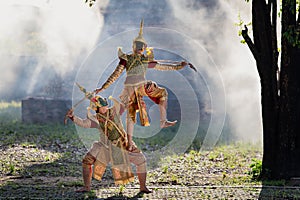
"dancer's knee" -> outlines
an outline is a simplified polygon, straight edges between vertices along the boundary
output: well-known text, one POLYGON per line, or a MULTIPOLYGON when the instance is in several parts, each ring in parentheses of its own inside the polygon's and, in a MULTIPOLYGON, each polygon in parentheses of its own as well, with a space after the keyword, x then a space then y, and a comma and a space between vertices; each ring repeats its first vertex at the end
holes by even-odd
POLYGON ((142 166, 141 167, 147 166, 146 165, 146 158, 142 152, 138 153, 133 153, 131 152, 129 153, 130 157, 130 161, 135 165, 138 167, 142 166))
POLYGON ((89 153, 87 153, 84 157, 82 161, 82 165, 84 166, 88 166, 93 165, 96 159, 96 158, 89 153))

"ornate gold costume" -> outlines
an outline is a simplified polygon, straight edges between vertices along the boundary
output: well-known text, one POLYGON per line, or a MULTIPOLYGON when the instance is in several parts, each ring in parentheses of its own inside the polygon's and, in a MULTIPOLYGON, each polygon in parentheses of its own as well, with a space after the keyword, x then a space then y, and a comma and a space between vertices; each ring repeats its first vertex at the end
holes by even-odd
MULTIPOLYGON (((69 110, 66 115, 68 117, 76 124, 84 128, 95 128, 99 129, 100 135, 100 140, 93 143, 91 149, 87 152, 82 161, 82 172, 84 184, 84 187, 76 192, 83 192, 90 191, 92 175, 94 174, 94 178, 101 180, 108 163, 112 163, 112 171, 114 178, 116 184, 125 184, 134 180, 134 175, 133 175, 130 163, 133 163, 136 167, 136 171, 140 185, 140 191, 146 193, 152 193, 146 186, 146 159, 143 153, 137 148, 135 144, 131 141, 129 146, 129 138, 122 125, 121 115, 124 110, 124 106, 117 100, 111 97, 110 98, 114 103, 113 107, 108 108, 108 103, 106 99, 98 95, 95 96, 93 93, 89 92, 77 83, 77 84, 81 91, 85 93, 85 98, 90 99, 90 107, 88 107, 87 119, 82 119, 74 115, 73 111, 78 103, 69 110), (90 111, 92 108, 96 113, 94 116, 90 111)), ((82 100, 78 101, 82 103, 82 100)))
POLYGON ((75 116, 73 120, 75 124, 82 127, 89 128, 98 128, 100 131, 100 140, 94 143, 90 150, 88 152, 83 160, 83 166, 85 167, 92 164, 94 165, 94 178, 101 180, 102 177, 108 163, 112 163, 112 170, 115 180, 115 184, 125 184, 133 181, 134 177, 130 164, 128 156, 127 147, 127 135, 121 123, 119 114, 115 107, 111 107, 107 112, 107 114, 105 115, 98 113, 96 115, 92 115, 89 111, 87 118, 83 120, 75 116))
POLYGON ((123 71, 126 70, 126 78, 124 84, 124 89, 120 97, 121 100, 128 110, 127 115, 135 124, 136 120, 136 112, 140 111, 139 112, 140 117, 141 125, 146 126, 150 125, 147 114, 145 101, 144 103, 143 96, 147 96, 157 104, 159 104, 160 107, 162 127, 166 127, 162 124, 167 122, 166 115, 166 108, 167 92, 165 88, 160 87, 154 82, 146 79, 146 73, 148 68, 152 68, 158 70, 179 70, 183 68, 188 63, 182 62, 176 62, 176 63, 168 61, 158 61, 154 60, 153 48, 148 48, 145 40, 143 37, 143 19, 140 25, 140 30, 138 35, 133 41, 133 54, 125 54, 119 47, 118 51, 118 56, 120 60, 118 65, 114 71, 103 85, 97 90, 101 91, 109 87, 113 82, 119 78, 123 71), (146 55, 140 52, 146 50, 146 55))
POLYGON ((142 97, 145 96, 149 96, 157 105, 161 101, 167 100, 167 91, 163 88, 159 87, 156 83, 152 81, 146 80, 146 73, 148 68, 153 68, 159 70, 181 70, 184 66, 180 63, 176 64, 164 63, 160 63, 156 61, 149 59, 148 55, 130 54, 124 54, 120 48, 118 53, 120 61, 117 67, 100 89, 105 89, 109 87, 114 81, 118 79, 124 70, 126 68, 126 78, 124 84, 125 88, 120 96, 121 101, 123 102, 128 109, 128 116, 136 123, 136 112, 139 111, 140 117, 141 125, 146 126, 150 125, 147 114, 146 109, 146 105, 142 97))

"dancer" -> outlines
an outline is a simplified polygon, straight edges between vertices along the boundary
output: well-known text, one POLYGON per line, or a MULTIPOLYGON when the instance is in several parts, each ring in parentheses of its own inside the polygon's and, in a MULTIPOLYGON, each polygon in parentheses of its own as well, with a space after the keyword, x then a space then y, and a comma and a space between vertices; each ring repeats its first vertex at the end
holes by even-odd
POLYGON ((133 175, 130 163, 132 163, 136 166, 136 170, 140 186, 140 193, 152 193, 146 186, 146 159, 143 153, 137 148, 132 149, 130 152, 127 151, 128 143, 127 135, 123 127, 120 117, 123 111, 122 106, 117 100, 113 99, 114 103, 113 107, 108 107, 108 103, 106 99, 98 95, 91 97, 89 92, 86 96, 90 98, 90 106, 88 110, 86 119, 82 119, 75 115, 72 108, 68 111, 67 116, 77 125, 86 128, 95 128, 99 129, 100 135, 100 140, 93 143, 93 144, 89 151, 87 152, 82 161, 82 171, 84 186, 76 192, 86 192, 91 190, 91 181, 93 172, 92 165, 94 166, 94 179, 101 180, 108 163, 112 163, 112 170, 115 182, 115 184, 125 184, 134 180, 134 175, 133 175), (95 111, 95 116, 90 111, 91 109, 95 111))
POLYGON ((123 91, 120 96, 121 101, 125 106, 127 110, 126 125, 126 130, 128 135, 129 149, 135 148, 132 138, 135 122, 136 124, 136 112, 139 111, 140 120, 142 126, 150 126, 146 109, 146 105, 143 99, 144 96, 148 96, 154 103, 158 104, 160 112, 160 127, 164 128, 175 125, 177 121, 171 121, 167 120, 167 100, 168 94, 165 88, 158 86, 156 82, 150 80, 146 80, 146 72, 148 68, 151 68, 159 70, 179 70, 188 65, 196 71, 196 70, 191 64, 184 61, 180 62, 168 61, 162 61, 154 60, 153 49, 151 48, 147 48, 147 43, 143 37, 143 20, 141 20, 139 35, 133 40, 133 54, 124 54, 120 47, 118 51, 118 56, 120 60, 118 65, 114 71, 107 80, 101 87, 94 90, 96 94, 108 88, 112 83, 118 79, 124 70, 126 70, 126 78, 123 91), (145 49, 147 53, 144 54, 145 49))

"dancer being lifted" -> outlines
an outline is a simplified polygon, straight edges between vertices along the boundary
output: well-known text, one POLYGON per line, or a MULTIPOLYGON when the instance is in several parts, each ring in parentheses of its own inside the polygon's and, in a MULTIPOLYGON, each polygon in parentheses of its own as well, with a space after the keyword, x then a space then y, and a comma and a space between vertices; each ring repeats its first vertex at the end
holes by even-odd
POLYGON ((119 64, 104 84, 99 88, 95 89, 94 93, 98 93, 108 88, 112 83, 118 79, 124 70, 126 70, 126 77, 123 91, 120 96, 121 101, 125 106, 127 110, 126 124, 129 146, 131 148, 136 148, 132 140, 132 136, 134 128, 134 123, 136 123, 136 112, 139 111, 140 120, 142 126, 148 126, 150 125, 147 114, 146 105, 143 99, 144 96, 148 96, 152 101, 158 104, 160 112, 160 127, 163 128, 175 125, 177 121, 168 121, 166 116, 167 100, 168 95, 166 89, 157 85, 154 81, 146 80, 146 74, 147 68, 151 68, 159 70, 179 70, 188 65, 196 71, 196 69, 190 64, 184 61, 180 62, 168 61, 169 62, 154 60, 153 49, 151 48, 147 48, 147 44, 143 36, 143 19, 140 25, 139 35, 133 40, 133 54, 126 54, 122 52, 121 48, 118 49, 119 64), (146 49, 146 54, 143 53, 146 49))

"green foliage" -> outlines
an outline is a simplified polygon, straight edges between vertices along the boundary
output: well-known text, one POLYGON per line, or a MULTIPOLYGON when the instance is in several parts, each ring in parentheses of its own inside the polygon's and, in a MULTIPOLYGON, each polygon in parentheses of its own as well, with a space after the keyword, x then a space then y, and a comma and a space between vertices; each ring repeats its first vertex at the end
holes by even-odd
POLYGON ((15 170, 15 165, 10 163, 9 166, 9 172, 10 170, 9 174, 14 174, 16 169, 15 170))
MULTIPOLYGON (((252 22, 247 22, 249 23, 244 22, 244 21, 241 16, 239 12, 238 14, 238 21, 239 22, 235 23, 235 26, 239 27, 238 34, 238 36, 242 36, 242 31, 244 28, 244 26, 248 26, 247 27, 252 25, 252 22)), ((243 44, 245 44, 245 40, 243 40, 239 41, 243 44)))
POLYGON ((259 180, 261 179, 262 165, 262 161, 257 159, 252 159, 252 163, 250 165, 251 171, 249 173, 250 177, 251 175, 252 180, 259 180))
POLYGON ((294 26, 289 26, 288 30, 287 31, 283 33, 283 37, 285 37, 290 44, 294 47, 296 47, 300 48, 300 30, 298 29, 294 26))
POLYGON ((121 184, 119 187, 119 194, 125 193, 124 192, 126 188, 125 185, 121 184))
POLYGON ((162 167, 162 173, 166 174, 168 171, 168 167, 169 169, 168 165, 166 165, 162 167))

